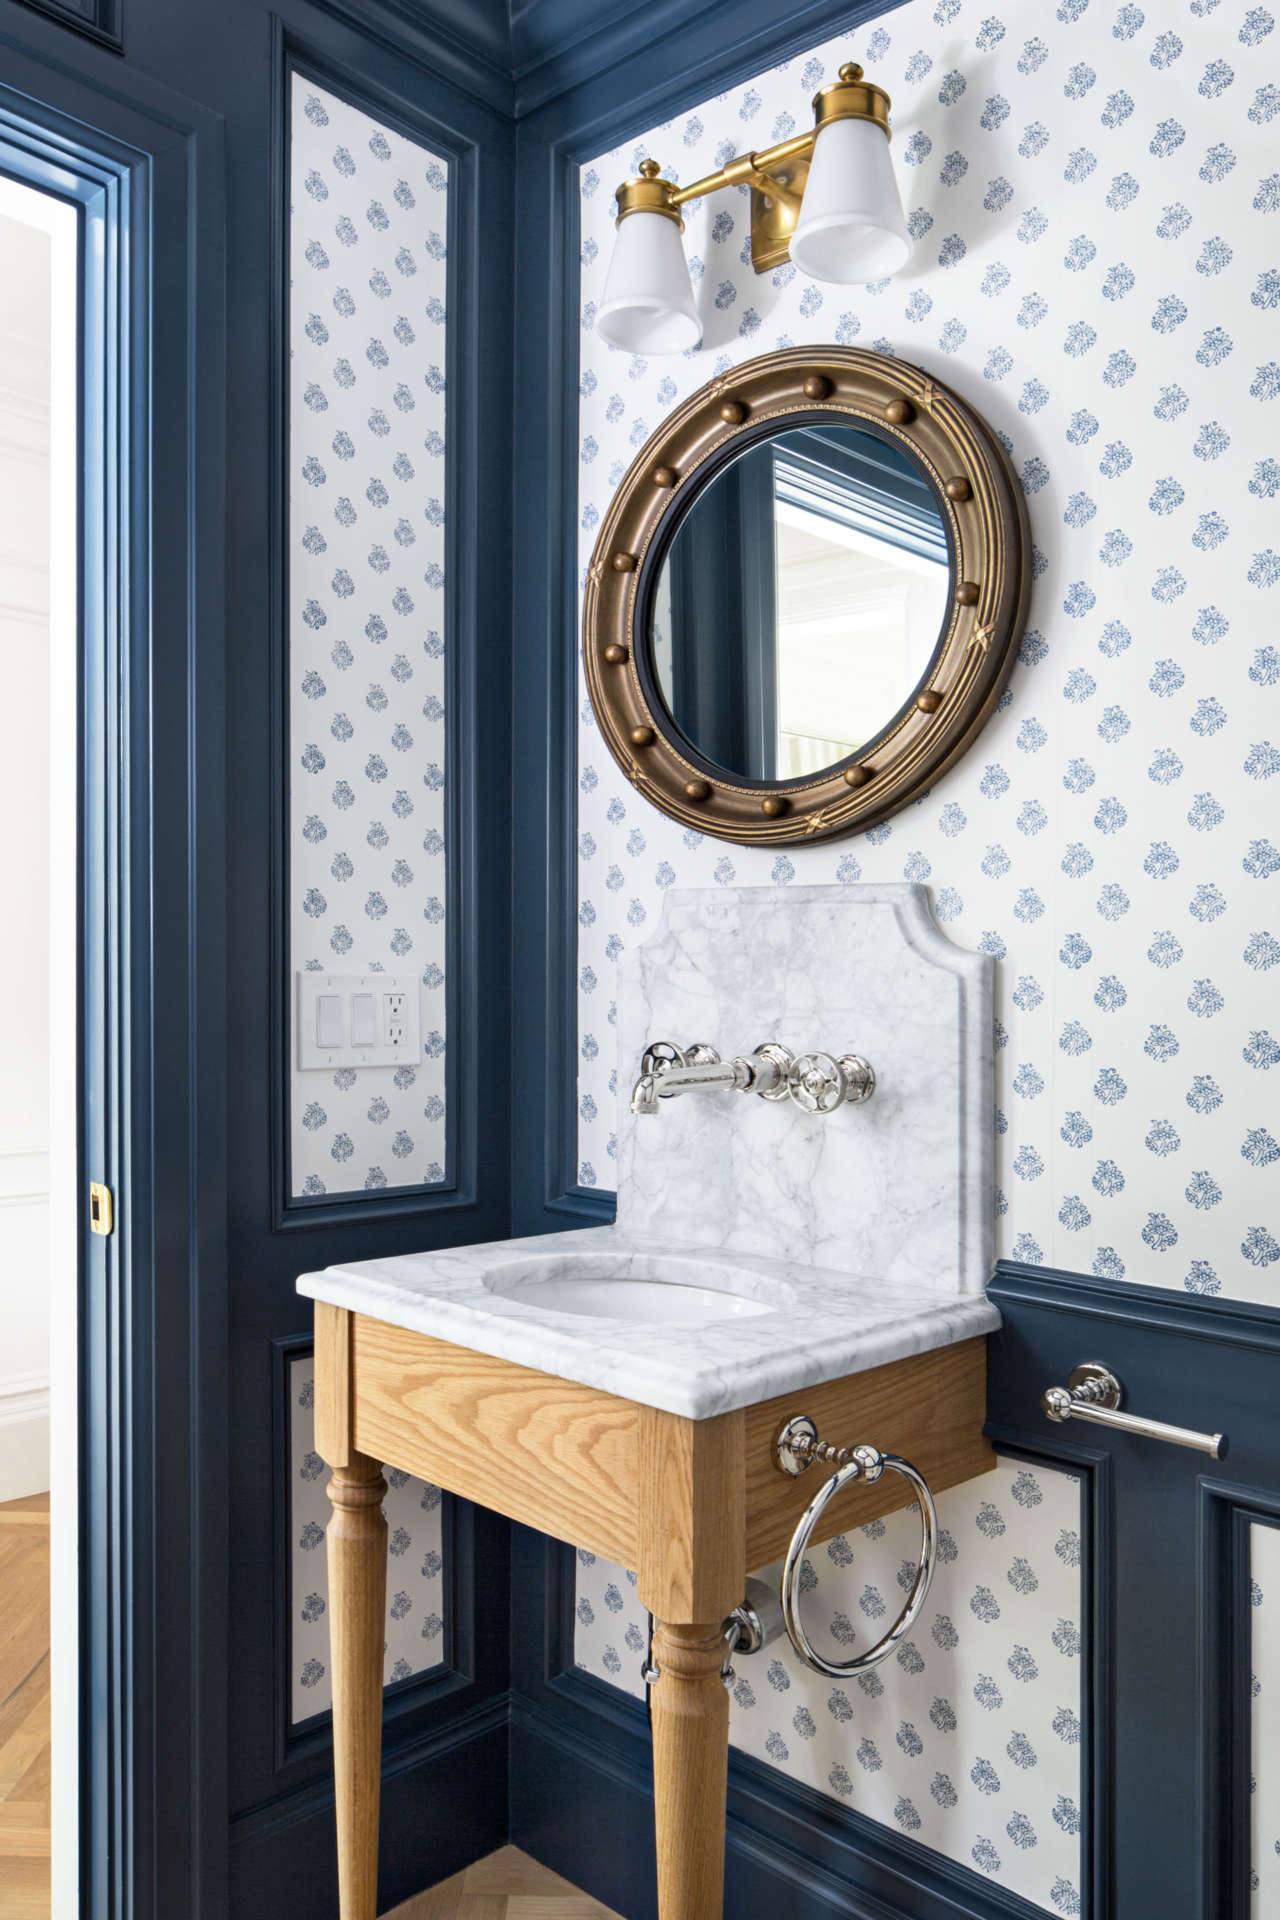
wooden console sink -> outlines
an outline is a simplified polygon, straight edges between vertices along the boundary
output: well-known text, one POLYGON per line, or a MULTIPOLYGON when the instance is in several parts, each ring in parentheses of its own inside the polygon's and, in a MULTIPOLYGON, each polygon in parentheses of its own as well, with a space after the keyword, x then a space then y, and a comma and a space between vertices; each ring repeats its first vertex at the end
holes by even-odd
MULTIPOLYGON (((995 1457, 985 1438, 986 1338, 969 1338, 707 1418, 689 1418, 319 1300, 316 1304, 316 1449, 332 1469, 328 1541, 341 1920, 375 1920, 386 1569, 383 1461, 518 1521, 636 1569, 640 1601, 654 1614, 653 1661, 661 1674, 651 1689, 660 1920, 722 1920, 729 1697, 721 1680, 724 1620, 743 1597, 747 1572, 780 1558, 814 1489, 776 1469, 772 1443, 788 1416, 805 1412, 832 1438, 903 1455, 922 1472, 935 1493, 987 1471, 995 1457)), ((910 1489, 895 1475, 847 1490, 815 1532, 818 1541, 909 1502, 910 1489)))

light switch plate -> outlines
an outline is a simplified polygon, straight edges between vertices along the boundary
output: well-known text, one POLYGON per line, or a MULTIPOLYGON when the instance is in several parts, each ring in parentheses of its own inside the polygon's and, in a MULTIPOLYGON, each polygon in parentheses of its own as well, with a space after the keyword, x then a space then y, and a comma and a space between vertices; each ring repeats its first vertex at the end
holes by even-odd
POLYGON ((296 1016, 297 1063, 300 1071, 419 1064, 421 1056, 419 983, 416 977, 374 973, 348 977, 300 970, 297 975, 296 1016), (370 996, 373 1002, 374 1034, 372 1044, 353 1045, 353 1001, 360 1000, 366 1021, 370 996), (321 998, 326 1001, 326 1035, 334 1031, 332 999, 339 1001, 338 1044, 321 1045, 318 1016, 321 998))

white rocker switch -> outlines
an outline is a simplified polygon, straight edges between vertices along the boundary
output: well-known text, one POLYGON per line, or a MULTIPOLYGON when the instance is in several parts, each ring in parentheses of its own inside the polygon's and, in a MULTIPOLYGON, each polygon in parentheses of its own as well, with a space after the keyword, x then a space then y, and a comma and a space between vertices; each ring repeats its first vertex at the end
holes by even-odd
POLYGON ((303 968, 296 975, 295 1037, 298 1069, 302 1071, 396 1068, 421 1065, 421 983, 414 975, 394 975, 379 971, 338 975, 303 968))
POLYGON ((328 1051, 341 1048, 344 1042, 343 999, 339 994, 324 993, 317 996, 315 1028, 317 1046, 323 1050, 328 1051))
POLYGON ((380 1043, 377 1028, 377 1000, 374 994, 365 992, 353 994, 351 998, 351 1046, 356 1049, 372 1048, 380 1043))

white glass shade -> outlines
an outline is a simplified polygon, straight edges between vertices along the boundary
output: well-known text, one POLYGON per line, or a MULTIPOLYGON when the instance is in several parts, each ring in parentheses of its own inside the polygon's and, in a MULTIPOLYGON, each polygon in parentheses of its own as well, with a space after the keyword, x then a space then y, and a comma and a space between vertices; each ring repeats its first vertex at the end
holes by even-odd
POLYGON ((680 225, 664 214, 639 209, 623 217, 617 228, 613 252, 595 330, 611 345, 642 355, 673 354, 697 347, 702 335, 680 225))
POLYGON ((864 284, 888 277, 901 269, 910 254, 910 240, 885 133, 873 120, 846 118, 827 122, 818 132, 798 222, 790 242, 790 258, 801 271, 817 281, 864 284))

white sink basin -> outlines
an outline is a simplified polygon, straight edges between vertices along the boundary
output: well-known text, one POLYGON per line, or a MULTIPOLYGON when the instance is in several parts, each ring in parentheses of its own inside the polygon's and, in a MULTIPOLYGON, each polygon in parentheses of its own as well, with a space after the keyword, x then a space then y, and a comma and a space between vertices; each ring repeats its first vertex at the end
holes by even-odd
POLYGON ((767 1315, 790 1303, 792 1289, 753 1273, 689 1259, 636 1256, 613 1262, 585 1255, 557 1254, 510 1264, 485 1277, 485 1285, 492 1294, 542 1311, 663 1326, 693 1326, 715 1321, 767 1315))
POLYGON ((615 1227, 597 1227, 356 1263, 301 1277, 300 1291, 337 1307, 696 1421, 996 1330, 1000 1315, 983 1294, 906 1284, 732 1250, 652 1242, 615 1227))

